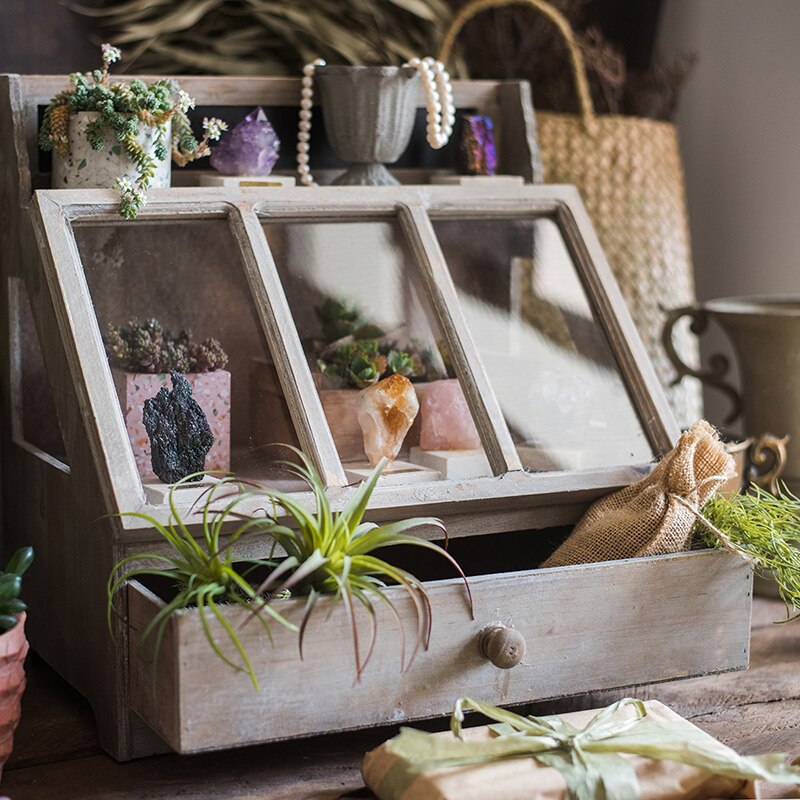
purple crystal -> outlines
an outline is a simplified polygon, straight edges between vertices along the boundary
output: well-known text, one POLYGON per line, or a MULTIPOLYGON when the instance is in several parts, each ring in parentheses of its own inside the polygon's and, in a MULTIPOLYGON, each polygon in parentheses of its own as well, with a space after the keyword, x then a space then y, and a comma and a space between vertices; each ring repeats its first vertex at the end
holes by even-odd
POLYGON ((280 142, 262 107, 258 107, 248 114, 211 152, 210 161, 212 167, 223 174, 232 175, 269 175, 278 159, 280 142))
POLYGON ((495 175, 497 163, 493 124, 490 117, 478 115, 468 115, 463 118, 461 153, 462 168, 469 174, 476 175, 495 175))

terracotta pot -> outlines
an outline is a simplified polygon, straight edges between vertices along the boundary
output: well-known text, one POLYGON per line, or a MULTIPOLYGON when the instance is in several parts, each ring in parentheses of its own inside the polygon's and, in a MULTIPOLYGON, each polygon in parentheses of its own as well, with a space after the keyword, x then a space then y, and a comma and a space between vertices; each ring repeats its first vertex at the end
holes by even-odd
POLYGON ((21 700, 26 684, 24 662, 29 648, 24 629, 26 615, 22 613, 15 627, 0 636, 0 778, 2 774, 2 769, 11 754, 13 747, 13 735, 19 723, 21 715, 21 700))

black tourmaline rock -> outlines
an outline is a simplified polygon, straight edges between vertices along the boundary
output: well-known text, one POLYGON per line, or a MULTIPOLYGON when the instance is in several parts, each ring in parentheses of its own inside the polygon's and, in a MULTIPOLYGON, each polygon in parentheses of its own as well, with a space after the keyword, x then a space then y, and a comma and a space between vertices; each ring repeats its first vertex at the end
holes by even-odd
MULTIPOLYGON (((143 411, 143 421, 151 443, 152 470, 165 483, 174 483, 189 475, 204 471, 206 456, 213 444, 214 438, 204 412, 193 398, 190 383, 179 373, 174 371, 170 373, 173 387, 171 391, 165 388, 161 389, 156 396, 145 401, 143 411)), ((199 476, 192 480, 201 480, 199 476)))

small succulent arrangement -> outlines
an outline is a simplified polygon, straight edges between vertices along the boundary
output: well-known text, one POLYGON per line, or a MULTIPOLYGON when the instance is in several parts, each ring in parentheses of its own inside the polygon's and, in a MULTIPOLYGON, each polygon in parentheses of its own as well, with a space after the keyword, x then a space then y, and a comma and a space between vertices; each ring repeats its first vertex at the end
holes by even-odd
POLYGON ((155 173, 158 161, 164 161, 171 154, 174 161, 181 166, 193 160, 210 154, 210 141, 217 141, 228 124, 217 118, 205 118, 203 122, 204 133, 200 141, 195 137, 187 113, 196 103, 173 79, 161 79, 149 84, 137 79, 126 82, 112 81, 109 72, 111 64, 121 60, 121 50, 109 44, 103 44, 101 48, 102 64, 100 68, 88 73, 74 73, 69 76, 72 87, 55 96, 45 110, 39 136, 40 148, 66 158, 70 151, 69 123, 72 115, 79 112, 95 112, 99 116, 87 126, 86 137, 93 151, 103 150, 110 139, 112 152, 120 156, 125 153, 135 167, 136 177, 133 181, 124 175, 118 178, 116 184, 122 195, 119 210, 122 217, 133 220, 146 200, 146 194, 155 173), (150 153, 137 138, 141 125, 156 130, 155 145, 150 153), (166 141, 167 123, 171 123, 171 141, 166 141))
POLYGON ((142 321, 131 320, 128 325, 115 326, 109 323, 104 339, 105 348, 112 365, 127 372, 140 373, 202 373, 225 369, 228 363, 228 357, 219 342, 212 337, 199 342, 195 341, 191 331, 184 330, 175 335, 165 331, 155 318, 142 321))
POLYGON ((167 578, 177 587, 174 595, 151 620, 140 637, 140 646, 154 636, 154 662, 170 617, 180 609, 194 607, 212 612, 238 656, 238 663, 225 654, 203 612, 200 616, 211 650, 232 668, 247 673, 257 691, 259 683, 238 631, 252 620, 260 622, 268 639, 271 624, 280 624, 297 634, 300 656, 311 616, 321 597, 330 596, 332 605, 343 604, 350 620, 356 675, 358 680, 370 659, 378 636, 376 607, 386 606, 396 622, 401 644, 401 669, 409 668, 420 648, 428 646, 432 623, 431 606, 423 583, 411 573, 376 555, 383 548, 405 545, 430 549, 449 561, 464 581, 470 615, 473 603, 467 579, 456 561, 441 546, 411 534, 414 529, 429 525, 447 534, 441 521, 434 518, 412 518, 381 525, 364 521, 365 511, 386 462, 380 463, 340 512, 332 511, 322 479, 303 453, 290 447, 297 460, 279 463, 310 487, 313 512, 300 499, 257 482, 224 477, 207 492, 201 506, 182 516, 174 499, 182 481, 170 491, 170 520, 166 525, 141 512, 125 514, 146 520, 168 545, 168 553, 142 552, 125 558, 114 567, 108 581, 108 622, 112 627, 116 596, 127 580, 148 576, 167 578), (415 639, 408 659, 403 619, 384 588, 396 584, 411 598, 415 613, 415 639), (272 555, 263 559, 234 556, 234 547, 253 535, 272 539, 272 555), (304 598, 300 620, 290 621, 280 603, 289 598, 304 598), (247 608, 250 613, 239 627, 232 626, 223 609, 230 604, 247 608), (370 634, 364 647, 359 637, 356 610, 358 605, 366 611, 370 634), (255 499, 263 510, 255 515, 242 511, 242 503, 255 499), (201 533, 196 538, 188 528, 199 521, 201 533), (283 559, 273 558, 277 545, 287 554, 283 559), (267 574, 259 583, 253 579, 257 571, 267 574))
POLYGON ((0 633, 4 633, 15 627, 21 614, 25 612, 27 608, 26 604, 20 597, 22 586, 22 576, 32 564, 34 556, 33 547, 24 547, 15 552, 0 575, 0 633))
MULTIPOLYGON (((702 512, 707 520, 726 535, 729 546, 746 559, 752 562, 755 570, 763 576, 774 580, 787 611, 786 621, 800 619, 800 500, 781 484, 774 495, 753 484, 745 493, 728 496, 716 493, 704 506, 702 512)), ((704 546, 723 546, 719 538, 700 520, 695 527, 695 540, 704 546)))
POLYGON ((398 335, 387 333, 366 318, 358 308, 342 300, 328 298, 315 310, 321 326, 322 340, 314 343, 312 350, 315 354, 317 370, 326 378, 327 388, 349 387, 363 389, 390 375, 397 374, 412 380, 432 380, 445 377, 452 373, 441 346, 437 344, 437 351, 424 347, 412 340, 401 348, 398 335))

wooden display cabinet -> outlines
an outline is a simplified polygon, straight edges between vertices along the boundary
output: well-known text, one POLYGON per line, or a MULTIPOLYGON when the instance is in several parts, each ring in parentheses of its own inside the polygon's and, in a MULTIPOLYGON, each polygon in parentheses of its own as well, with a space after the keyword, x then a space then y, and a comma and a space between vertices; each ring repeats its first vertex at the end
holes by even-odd
MULTIPOLYGON (((31 111, 54 87, 25 93, 25 79, 4 78, 0 141, 17 143, 3 163, 2 185, 10 221, 2 230, 2 307, 10 337, 2 352, 4 512, 7 547, 34 544, 38 567, 28 582, 32 646, 92 702, 104 747, 121 760, 164 749, 193 752, 448 714, 456 698, 468 694, 496 704, 515 704, 576 693, 747 667, 751 569, 726 551, 707 551, 545 570, 536 567, 564 538, 592 500, 642 477, 671 446, 678 432, 575 189, 557 186, 348 188, 189 188, 154 191, 135 222, 120 220, 111 191, 31 191, 31 111), (420 561, 410 564, 427 582, 434 613, 431 646, 401 675, 398 638, 383 634, 359 684, 353 684, 352 656, 340 644, 349 628, 341 608, 314 617, 303 662, 289 633, 276 627, 274 647, 266 640, 248 642, 262 692, 210 653, 195 610, 181 611, 168 625, 153 695, 150 667, 136 651, 137 635, 162 600, 156 586, 128 585, 125 619, 115 621, 115 642, 105 625, 106 581, 113 564, 129 553, 161 547, 158 535, 142 518, 115 517, 116 512, 141 511, 166 522, 170 511, 140 478, 102 338, 105 325, 148 316, 219 339, 231 356, 231 468, 238 474, 278 483, 307 503, 310 496, 275 472, 262 446, 272 420, 293 436, 324 477, 333 508, 341 508, 355 490, 325 413, 313 355, 314 307, 331 295, 353 301, 386 330, 402 328, 449 364, 479 435, 483 467, 449 480, 435 472, 424 482, 385 481, 377 486, 368 515, 376 521, 428 513, 444 519, 454 552, 469 574, 476 607, 470 620, 462 583, 420 561), (493 666, 478 647, 484 629, 495 624, 515 626, 527 641, 527 657, 510 671, 493 666)), ((236 100, 256 104, 264 81, 236 82, 236 100)), ((218 98, 223 83, 192 81, 200 103, 218 98)), ((267 541, 248 544, 250 554, 268 548, 267 541)))

